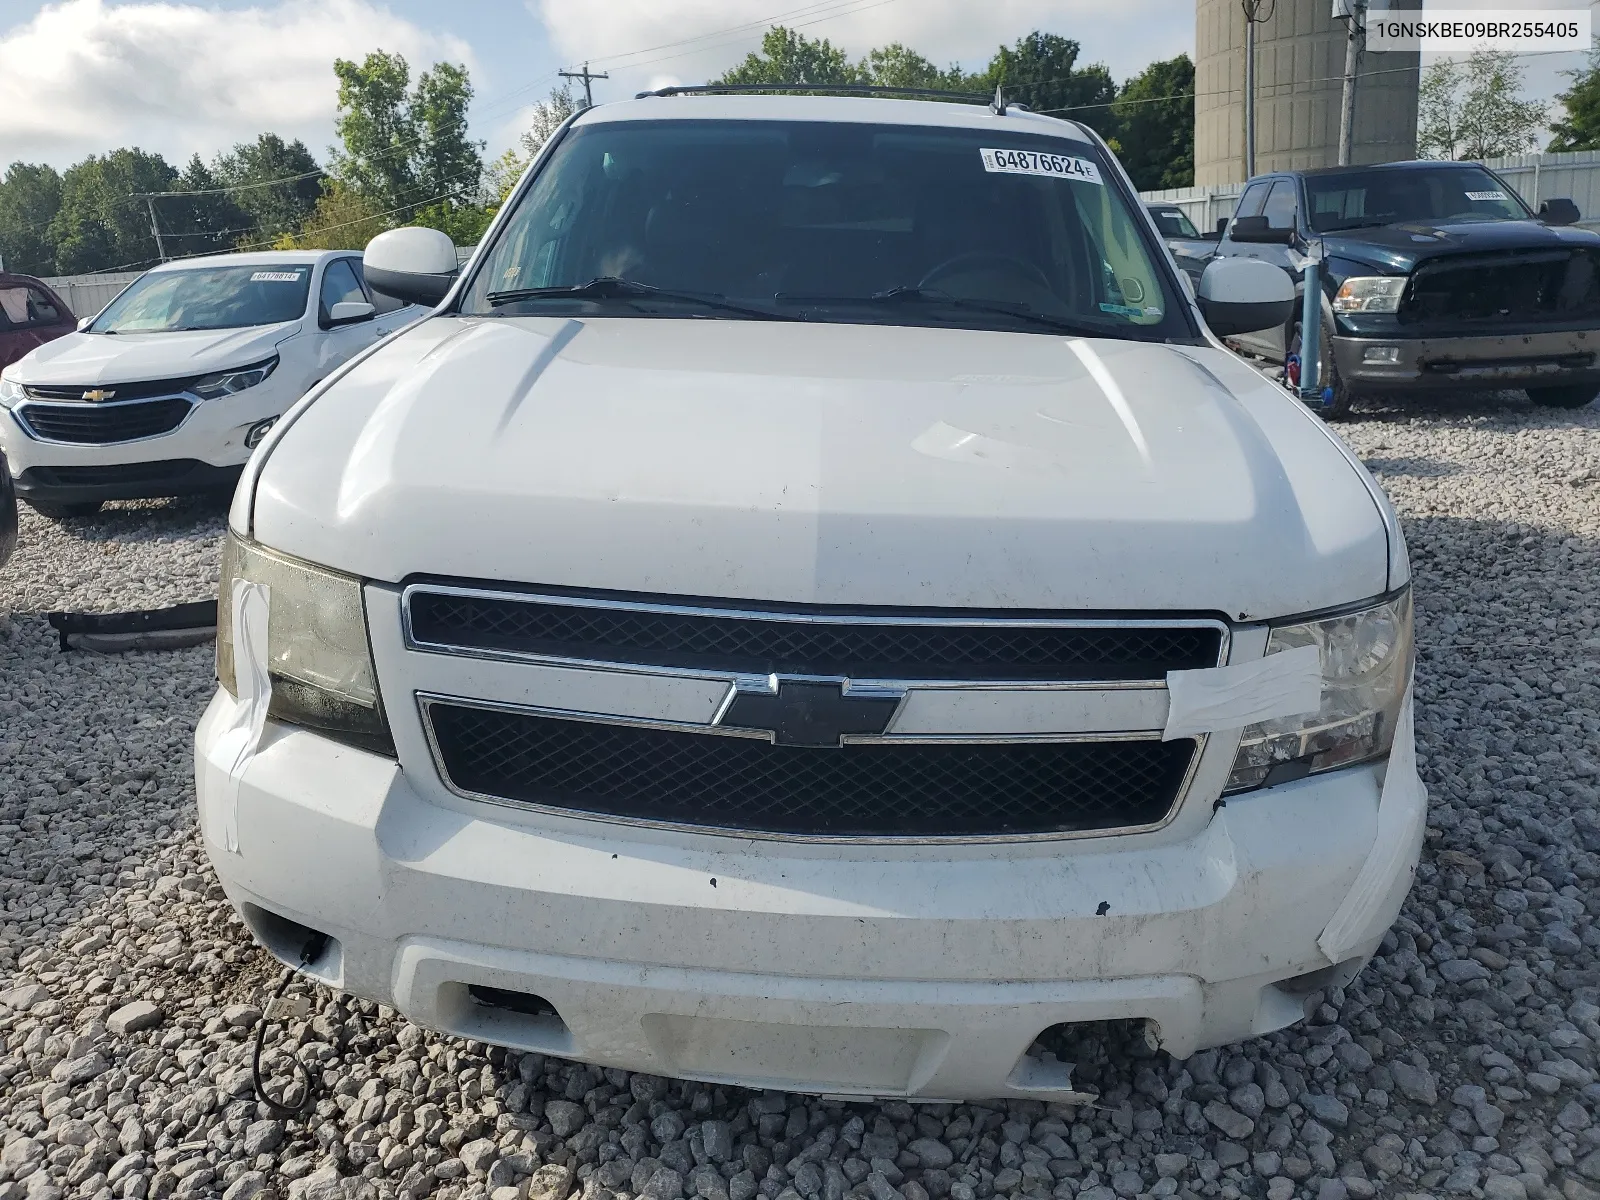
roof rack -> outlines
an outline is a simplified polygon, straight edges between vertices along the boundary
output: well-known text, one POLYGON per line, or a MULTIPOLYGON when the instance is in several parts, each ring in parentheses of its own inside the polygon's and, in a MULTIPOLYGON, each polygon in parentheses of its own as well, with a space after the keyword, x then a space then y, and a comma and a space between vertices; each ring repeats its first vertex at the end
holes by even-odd
MULTIPOLYGON (((769 84, 723 84, 677 85, 637 93, 635 99, 691 94, 779 93, 788 92, 811 93, 840 93, 956 100, 969 103, 985 103, 999 115, 1005 115, 1008 104, 999 86, 993 94, 934 89, 891 87, 879 85, 850 84, 773 83, 769 84)), ((1022 111, 1029 111, 1026 105, 1009 101, 1009 107, 1022 111)))

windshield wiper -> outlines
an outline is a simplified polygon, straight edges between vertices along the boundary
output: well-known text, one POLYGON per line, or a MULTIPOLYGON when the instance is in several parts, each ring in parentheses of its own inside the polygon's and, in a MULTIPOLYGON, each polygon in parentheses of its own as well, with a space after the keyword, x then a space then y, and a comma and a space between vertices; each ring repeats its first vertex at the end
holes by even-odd
POLYGON ((1064 332, 1082 336, 1104 336, 1105 330, 1051 316, 1023 306, 960 297, 935 289, 902 285, 865 295, 809 295, 778 293, 774 298, 777 303, 800 305, 858 304, 887 305, 906 303, 929 303, 1027 320, 1064 332))
POLYGON ((799 319, 790 315, 728 301, 717 295, 685 291, 675 291, 613 276, 596 277, 581 285, 526 288, 495 291, 487 293, 487 302, 494 308, 525 301, 547 299, 576 299, 593 301, 651 299, 699 304, 712 309, 737 313, 759 319, 788 321, 799 319))

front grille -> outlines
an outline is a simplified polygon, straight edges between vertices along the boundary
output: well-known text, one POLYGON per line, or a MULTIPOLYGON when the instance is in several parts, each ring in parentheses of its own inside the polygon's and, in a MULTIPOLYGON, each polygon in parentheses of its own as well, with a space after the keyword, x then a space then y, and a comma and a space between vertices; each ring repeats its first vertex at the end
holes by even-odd
POLYGON ((30 468, 27 473, 30 481, 38 485, 61 487, 89 485, 122 485, 176 482, 183 480, 203 465, 198 460, 178 459, 141 463, 117 464, 89 467, 59 466, 43 466, 30 468))
POLYGON ((1029 625, 1022 619, 960 625, 958 613, 924 624, 777 613, 764 616, 615 606, 596 607, 548 598, 470 595, 418 590, 409 597, 410 630, 416 642, 449 647, 756 675, 789 674, 888 679, 1121 681, 1164 679, 1167 671, 1217 666, 1222 634, 1217 626, 1029 625))
POLYGON ((184 391, 195 381, 195 376, 176 379, 120 383, 90 383, 70 385, 25 385, 25 392, 29 398, 45 400, 83 401, 85 391, 102 391, 111 393, 105 400, 123 401, 173 396, 184 391))
POLYGON ((1461 322, 1555 324, 1600 317, 1600 257, 1587 250, 1558 249, 1457 256, 1425 261, 1416 269, 1397 316, 1401 324, 1420 326, 1461 322))
POLYGON ((896 837, 981 836, 1089 832, 1154 825, 1170 813, 1197 750, 1195 740, 985 744, 860 743, 826 749, 786 747, 755 739, 607 724, 433 702, 426 707, 441 766, 449 783, 458 791, 596 816, 787 835, 896 837))
POLYGON ((107 404, 81 403, 68 405, 29 403, 18 407, 17 414, 38 437, 54 441, 81 444, 107 444, 137 440, 169 433, 181 424, 191 409, 190 401, 180 398, 165 398, 146 402, 126 404, 107 404))

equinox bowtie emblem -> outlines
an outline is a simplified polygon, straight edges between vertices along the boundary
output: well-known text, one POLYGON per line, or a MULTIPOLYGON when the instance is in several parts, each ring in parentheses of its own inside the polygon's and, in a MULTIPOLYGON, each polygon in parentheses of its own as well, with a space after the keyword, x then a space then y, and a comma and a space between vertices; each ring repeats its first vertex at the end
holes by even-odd
POLYGON ((87 401, 96 402, 112 399, 115 395, 115 391, 106 389, 91 389, 85 390, 82 394, 82 399, 87 401))
POLYGON ((841 681, 803 681, 778 679, 774 693, 739 691, 718 722, 721 726, 771 731, 777 745, 840 748, 843 734, 882 735, 895 712, 901 697, 890 694, 847 694, 841 681))

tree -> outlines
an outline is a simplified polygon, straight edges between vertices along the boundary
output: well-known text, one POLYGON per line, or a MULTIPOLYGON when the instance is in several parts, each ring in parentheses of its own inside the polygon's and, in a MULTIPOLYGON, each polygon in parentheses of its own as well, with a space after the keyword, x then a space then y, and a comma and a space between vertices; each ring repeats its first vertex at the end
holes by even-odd
POLYGON ((330 180, 312 212, 297 232, 281 234, 273 244, 273 249, 363 249, 372 238, 392 227, 394 222, 381 215, 382 211, 358 192, 338 180, 330 180))
POLYGON ((195 154, 177 179, 172 190, 199 194, 156 198, 154 202, 164 238, 169 236, 174 240, 167 245, 168 255, 190 255, 225 252, 253 229, 250 217, 223 188, 224 182, 195 154))
POLYGON ((13 162, 0 182, 0 257, 7 270, 31 274, 53 274, 55 265, 55 244, 49 233, 50 224, 61 206, 62 184, 60 175, 48 165, 13 162))
POLYGON ((121 148, 101 157, 92 155, 63 173, 61 207, 49 226, 48 235, 56 246, 56 272, 66 274, 148 265, 158 260, 157 244, 151 230, 146 202, 138 198, 140 194, 173 190, 179 173, 158 154, 149 154, 137 148, 121 148))
POLYGON ((1455 59, 1442 59, 1427 68, 1419 92, 1418 150, 1421 157, 1475 160, 1522 153, 1536 148, 1545 106, 1522 98, 1522 69, 1508 51, 1478 51, 1471 54, 1465 65, 1455 59))
POLYGON ((976 90, 975 77, 969 77, 956 63, 942 70, 919 53, 899 43, 871 50, 858 68, 869 82, 878 86, 920 89, 976 90))
POLYGON ((482 172, 481 144, 467 138, 466 110, 473 92, 465 67, 439 63, 420 77, 414 90, 410 85, 410 70, 403 56, 378 50, 359 64, 338 58, 334 65, 339 84, 336 130, 343 147, 332 152, 332 170, 339 180, 369 203, 374 211, 393 212, 407 220, 416 208, 446 195, 472 195, 482 172))
POLYGON ((1108 138, 1117 132, 1112 106, 1117 97, 1117 87, 1107 67, 1095 63, 1079 69, 1076 65, 1081 48, 1078 41, 1034 30, 1010 48, 1000 47, 980 80, 985 91, 1002 84, 1008 98, 1029 106, 1034 111, 1064 116, 1087 125, 1108 138))
POLYGON ((1116 121, 1118 155, 1138 190, 1149 190, 1193 186, 1194 66, 1186 53, 1174 58, 1154 63, 1124 84, 1111 111, 1116 121))
POLYGON ((1557 96, 1564 106, 1565 116, 1548 127, 1554 135, 1547 148, 1551 151, 1572 151, 1600 149, 1600 44, 1590 52, 1588 64, 1583 70, 1566 73, 1573 82, 1571 88, 1557 96))
POLYGON ((299 139, 287 144, 275 133, 261 133, 254 142, 236 144, 231 152, 216 156, 210 169, 224 185, 239 189, 230 193, 234 202, 250 217, 251 231, 245 242, 269 241, 283 233, 297 229, 313 211, 323 191, 315 159, 299 139))
POLYGON ((774 26, 763 36, 761 52, 748 54, 744 60, 712 82, 735 85, 751 85, 793 83, 851 85, 869 82, 865 70, 850 61, 848 55, 825 39, 809 39, 802 34, 781 26, 774 26))

